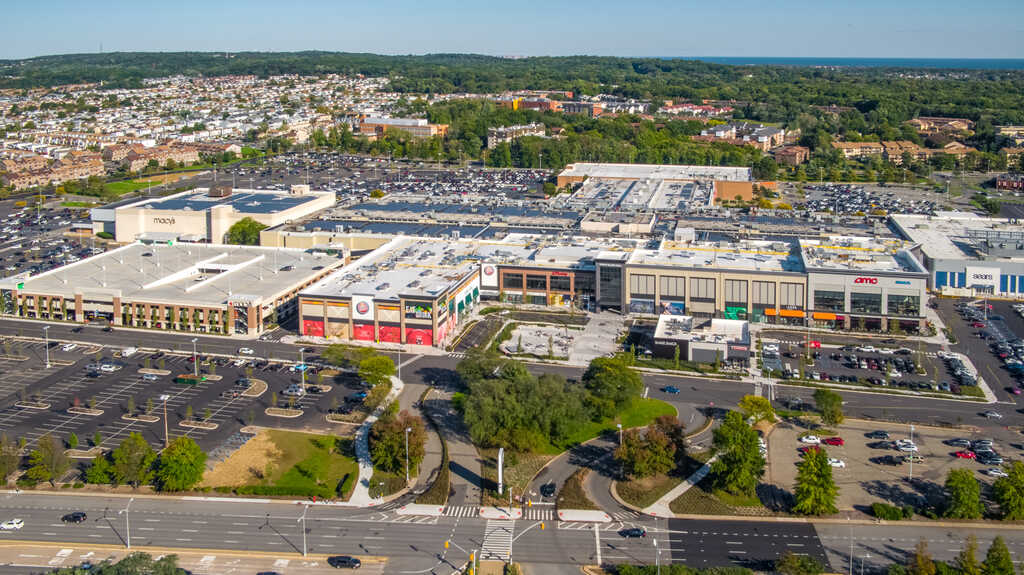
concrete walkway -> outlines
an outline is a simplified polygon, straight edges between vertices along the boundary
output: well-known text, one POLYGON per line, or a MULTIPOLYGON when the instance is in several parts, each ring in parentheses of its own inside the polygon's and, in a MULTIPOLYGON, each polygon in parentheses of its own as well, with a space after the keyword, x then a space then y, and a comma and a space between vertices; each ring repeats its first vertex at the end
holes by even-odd
POLYGON ((717 455, 711 457, 704 465, 693 473, 684 481, 661 497, 654 503, 642 510, 646 514, 659 517, 673 517, 674 513, 670 507, 671 502, 683 494, 706 477, 710 471, 712 463, 717 459, 717 455))
POLYGON ((369 491, 370 483, 373 473, 373 467, 368 448, 368 437, 371 426, 383 412, 387 405, 396 399, 401 393, 404 387, 404 382, 392 375, 391 380, 392 388, 384 402, 373 413, 368 416, 360 427, 356 435, 356 452, 359 469, 359 476, 358 481, 349 500, 349 505, 364 507, 372 505, 379 501, 371 497, 369 491))

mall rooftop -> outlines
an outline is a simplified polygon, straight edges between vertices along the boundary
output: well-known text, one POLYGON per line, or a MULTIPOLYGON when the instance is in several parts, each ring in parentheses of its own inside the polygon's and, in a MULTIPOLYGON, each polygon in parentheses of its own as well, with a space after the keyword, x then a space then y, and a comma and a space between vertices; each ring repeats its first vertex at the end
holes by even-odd
POLYGON ((305 250, 191 243, 153 244, 132 243, 113 250, 24 279, 11 279, 0 281, 0 287, 35 295, 61 296, 72 299, 77 292, 105 299, 118 296, 123 300, 157 304, 191 306, 220 306, 231 300, 270 301, 345 264, 343 258, 305 250))
POLYGON ((644 180, 709 181, 752 181, 752 169, 744 167, 702 166, 599 163, 576 163, 568 165, 557 177, 578 179, 587 178, 598 178, 644 180))
POLYGON ((985 217, 965 212, 936 212, 936 215, 892 215, 891 219, 901 234, 914 244, 918 244, 925 255, 934 260, 948 260, 971 259, 991 260, 995 259, 1024 260, 1024 225, 1018 220, 985 217))
POLYGON ((751 271, 804 272, 803 265, 792 244, 784 241, 766 241, 744 240, 736 242, 698 242, 665 240, 655 249, 641 249, 634 251, 627 265, 668 266, 690 268, 713 268, 717 270, 728 269, 751 271))
POLYGON ((910 244, 902 240, 847 236, 834 236, 823 240, 799 239, 801 257, 806 271, 842 271, 876 273, 889 272, 926 273, 919 261, 909 252, 910 244))

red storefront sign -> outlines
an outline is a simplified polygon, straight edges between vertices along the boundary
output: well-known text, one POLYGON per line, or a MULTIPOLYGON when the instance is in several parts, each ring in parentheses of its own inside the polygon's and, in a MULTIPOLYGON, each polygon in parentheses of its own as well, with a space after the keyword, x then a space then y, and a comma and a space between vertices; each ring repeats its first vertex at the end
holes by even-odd
POLYGON ((379 328, 379 339, 381 342, 400 343, 401 329, 397 326, 389 326, 381 325, 379 328))
POLYGON ((433 336, 432 329, 406 328, 406 344, 425 345, 433 345, 433 336))
POLYGON ((854 279, 854 284, 869 284, 874 285, 878 283, 878 278, 870 277, 858 277, 854 279))
POLYGON ((355 323, 353 326, 353 334, 352 338, 356 340, 370 341, 374 341, 375 337, 374 328, 373 324, 365 324, 355 323))
POLYGON ((320 337, 324 337, 324 322, 315 320, 303 320, 303 328, 302 333, 307 336, 320 337))

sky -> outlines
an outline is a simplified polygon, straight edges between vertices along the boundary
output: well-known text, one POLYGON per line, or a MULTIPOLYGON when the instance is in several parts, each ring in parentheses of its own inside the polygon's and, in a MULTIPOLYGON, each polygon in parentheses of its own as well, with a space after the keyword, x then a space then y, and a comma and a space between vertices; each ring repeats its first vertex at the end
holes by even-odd
POLYGON ((1024 58, 1024 0, 400 0, 91 0, 50 0, 46 2, 5 0, 0 19, 0 58, 11 59, 56 54, 117 51, 284 51, 317 50, 388 54, 473 53, 506 56, 578 55, 702 57, 997 58, 1024 58))

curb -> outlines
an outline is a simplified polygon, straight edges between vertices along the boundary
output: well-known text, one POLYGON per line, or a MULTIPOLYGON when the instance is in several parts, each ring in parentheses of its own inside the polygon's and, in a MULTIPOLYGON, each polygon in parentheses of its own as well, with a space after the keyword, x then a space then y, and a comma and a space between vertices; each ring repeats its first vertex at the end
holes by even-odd
MULTIPOLYGON (((15 540, 5 539, 0 544, 0 548, 8 548, 13 547, 19 549, 27 547, 60 548, 72 547, 115 551, 134 552, 146 552, 154 555, 163 554, 177 554, 183 551, 196 554, 216 554, 233 556, 277 558, 283 555, 296 555, 307 559, 326 560, 331 554, 318 554, 312 553, 304 556, 299 552, 277 552, 254 550, 246 550, 186 547, 146 546, 133 546, 130 551, 122 545, 107 544, 103 543, 90 544, 67 542, 53 542, 29 540, 15 540)), ((365 563, 385 563, 388 558, 379 556, 368 556, 360 559, 365 563)))

